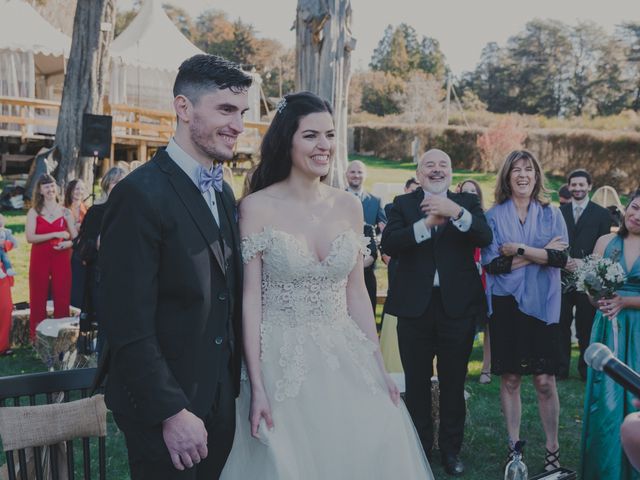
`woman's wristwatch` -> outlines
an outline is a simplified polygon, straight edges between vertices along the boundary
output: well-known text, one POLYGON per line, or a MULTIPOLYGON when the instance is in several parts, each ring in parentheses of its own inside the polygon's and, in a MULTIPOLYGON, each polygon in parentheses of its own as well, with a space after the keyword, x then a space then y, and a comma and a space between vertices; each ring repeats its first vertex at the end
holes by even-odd
POLYGON ((518 247, 516 251, 516 255, 521 256, 525 254, 525 244, 521 243, 518 247))

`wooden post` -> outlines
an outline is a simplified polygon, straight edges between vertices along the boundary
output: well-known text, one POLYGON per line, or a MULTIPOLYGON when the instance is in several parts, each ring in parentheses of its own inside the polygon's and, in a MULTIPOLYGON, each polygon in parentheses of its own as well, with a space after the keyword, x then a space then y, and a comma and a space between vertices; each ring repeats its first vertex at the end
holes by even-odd
POLYGON ((347 107, 351 52, 355 47, 356 42, 351 33, 352 10, 350 0, 298 0, 296 24, 296 90, 309 90, 326 99, 333 107, 337 141, 335 159, 326 181, 336 187, 343 188, 348 160, 347 145, 347 107))
POLYGON ((138 161, 145 162, 147 161, 147 145, 146 141, 142 140, 141 140, 138 146, 138 161))
POLYGON ((82 165, 88 163, 79 161, 79 151, 81 139, 83 113, 99 114, 102 110, 102 98, 108 74, 109 58, 109 48, 112 40, 116 14, 115 0, 77 1, 74 22, 72 44, 64 82, 63 94, 56 131, 57 157, 59 161, 57 176, 57 182, 62 186, 68 181, 79 176, 82 165))

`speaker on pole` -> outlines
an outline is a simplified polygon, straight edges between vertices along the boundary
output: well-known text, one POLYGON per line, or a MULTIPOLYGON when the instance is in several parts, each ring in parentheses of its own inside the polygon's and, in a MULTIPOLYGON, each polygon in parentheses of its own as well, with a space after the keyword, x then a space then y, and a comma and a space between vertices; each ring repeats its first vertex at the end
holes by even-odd
POLYGON ((97 115, 84 113, 83 118, 82 137, 80 151, 80 156, 90 156, 98 158, 104 158, 109 157, 111 148, 112 134, 112 117, 107 115, 97 115))

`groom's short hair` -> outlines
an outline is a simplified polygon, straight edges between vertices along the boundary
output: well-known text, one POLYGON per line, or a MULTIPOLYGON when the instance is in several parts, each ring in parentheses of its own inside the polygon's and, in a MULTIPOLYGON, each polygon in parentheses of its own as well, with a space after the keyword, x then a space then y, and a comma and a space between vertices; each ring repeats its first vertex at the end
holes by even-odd
POLYGON ((240 69, 239 65, 216 55, 198 54, 186 60, 180 65, 173 89, 174 98, 179 95, 183 95, 195 104, 203 93, 224 89, 228 89, 235 93, 239 93, 248 89, 252 83, 252 77, 240 69))

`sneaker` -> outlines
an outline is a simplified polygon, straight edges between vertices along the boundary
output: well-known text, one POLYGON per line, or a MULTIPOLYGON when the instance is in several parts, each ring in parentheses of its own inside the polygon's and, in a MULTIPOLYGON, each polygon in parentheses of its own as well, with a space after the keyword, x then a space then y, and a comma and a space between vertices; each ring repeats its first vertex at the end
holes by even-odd
POLYGON ((13 268, 9 268, 8 270, 7 268, 6 275, 9 276, 15 276, 16 274, 15 270, 13 268))

